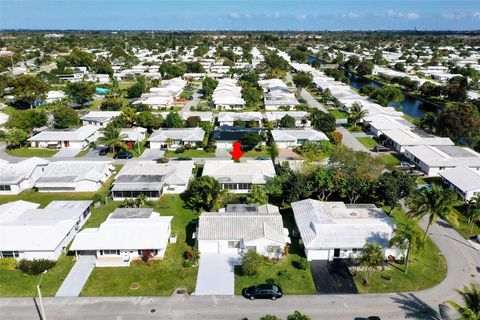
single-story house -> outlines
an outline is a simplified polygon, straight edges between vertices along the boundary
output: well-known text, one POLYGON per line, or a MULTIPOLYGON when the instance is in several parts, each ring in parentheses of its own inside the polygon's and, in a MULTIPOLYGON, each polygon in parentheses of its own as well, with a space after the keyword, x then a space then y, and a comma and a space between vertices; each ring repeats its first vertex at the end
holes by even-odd
MULTIPOLYGON (((221 126, 214 130, 212 137, 216 144, 217 148, 227 149, 228 148, 232 148, 232 143, 242 141, 246 134, 252 132, 257 134, 262 135, 265 129, 259 128, 244 128, 229 126, 221 126)), ((260 145, 266 144, 262 141, 260 145)))
POLYGON ((476 169, 462 166, 459 166, 452 169, 445 170, 438 173, 442 178, 443 181, 458 194, 461 196, 464 201, 469 201, 480 194, 480 169, 476 169))
POLYGON ((219 126, 233 126, 236 121, 241 121, 247 124, 251 122, 255 123, 255 127, 261 126, 262 118, 262 114, 259 112, 243 112, 239 113, 233 112, 220 112, 218 115, 218 120, 219 126))
POLYGON ((392 129, 388 130, 383 130, 383 134, 386 138, 384 145, 391 147, 398 152, 404 153, 406 147, 411 146, 424 145, 441 146, 439 145, 448 146, 453 146, 454 142, 448 138, 443 137, 439 137, 425 132, 420 130, 402 129, 392 129))
POLYGON ((264 102, 265 110, 278 110, 279 108, 284 106, 293 108, 299 104, 299 103, 294 94, 289 91, 285 83, 280 79, 268 79, 259 81, 259 84, 263 89, 265 93, 264 96, 264 102))
POLYGON ((35 186, 39 192, 94 192, 100 189, 112 174, 115 170, 111 161, 57 161, 52 162, 48 165, 40 178, 36 181, 35 186))
POLYGON ((370 124, 370 130, 374 135, 378 137, 382 134, 384 130, 399 129, 411 130, 415 128, 415 125, 406 120, 401 117, 392 116, 383 114, 377 114, 372 116, 368 116, 364 118, 364 122, 370 124))
POLYGON ((192 175, 192 171, 194 168, 194 161, 170 161, 167 163, 157 163, 153 161, 145 161, 127 162, 117 174, 111 191, 111 195, 114 200, 122 200, 128 198, 134 198, 142 193, 150 199, 159 199, 161 195, 170 193, 179 194, 185 191, 192 175))
POLYGON ((71 245, 70 250, 75 252, 76 255, 91 254, 95 255, 97 259, 96 262, 96 267, 119 266, 129 266, 132 260, 140 260, 144 255, 148 255, 154 259, 163 259, 171 233, 171 225, 172 216, 161 216, 150 208, 118 208, 97 228, 87 228, 78 233, 71 245))
POLYGON ((304 111, 280 111, 276 112, 265 112, 264 115, 266 120, 271 123, 278 123, 281 119, 287 115, 295 119, 295 126, 298 127, 308 127, 312 124, 311 123, 309 119, 309 113, 304 111))
POLYGON ((46 168, 49 163, 47 160, 35 157, 33 157, 21 161, 17 163, 0 163, 0 195, 8 195, 6 194, 15 195, 20 193, 25 190, 33 188, 38 179, 41 177, 46 168))
POLYGON ((64 91, 58 90, 51 90, 47 92, 47 97, 46 95, 45 103, 53 103, 61 100, 66 98, 66 95, 64 91))
POLYGON ((183 112, 182 115, 182 119, 185 120, 186 120, 191 117, 199 117, 201 122, 208 122, 213 123, 213 113, 211 112, 183 112))
POLYGON ((385 257, 392 255, 399 259, 399 254, 395 248, 387 248, 395 227, 393 220, 382 210, 371 204, 345 204, 341 202, 324 202, 312 199, 306 199, 291 203, 295 221, 305 248, 305 253, 308 260, 327 260, 355 258, 361 253, 366 243, 377 243, 383 247, 385 257))
POLYGON ((272 257, 278 257, 283 256, 285 245, 291 241, 288 237, 288 230, 284 228, 282 218, 278 207, 269 204, 263 205, 228 204, 227 207, 222 209, 218 212, 206 212, 201 214, 198 221, 196 241, 200 254, 207 253, 236 254, 241 254, 247 251, 255 251, 263 256, 272 257))
POLYGON ((246 102, 242 97, 241 93, 242 89, 238 84, 237 80, 232 79, 228 78, 223 78, 225 79, 220 79, 218 84, 212 95, 212 99, 214 103, 216 109, 228 108, 233 110, 234 109, 242 109, 246 102))
POLYGON ((295 129, 277 129, 271 130, 271 132, 273 139, 277 145, 278 148, 294 148, 303 144, 306 142, 310 142, 329 141, 328 137, 322 132, 311 128, 297 128, 295 129))
POLYGON ((188 144, 194 147, 200 142, 203 142, 205 134, 205 131, 201 128, 198 127, 194 128, 162 128, 154 131, 148 140, 150 144, 150 149, 175 149, 181 147, 183 147, 188 144))
POLYGON ((32 260, 33 259, 46 259, 57 260, 60 255, 65 252, 67 246, 81 227, 89 217, 90 209, 92 201, 53 201, 44 208, 39 209, 39 204, 23 201, 17 201, 0 205, 0 257, 32 260))
POLYGON ((98 136, 98 126, 90 125, 86 125, 78 128, 65 130, 45 130, 33 136, 27 140, 33 148, 44 148, 57 149, 66 148, 83 149, 89 146, 90 142, 95 142, 98 136))
POLYGON ((253 185, 265 185, 269 179, 273 178, 276 174, 272 160, 248 160, 244 162, 235 162, 232 160, 206 160, 202 174, 204 176, 211 176, 219 182, 222 188, 234 193, 247 193, 253 185))
POLYGON ((80 118, 82 121, 83 125, 92 125, 101 127, 105 127, 112 119, 121 115, 121 111, 90 111, 85 115, 80 118))
POLYGON ((134 145, 138 142, 140 142, 144 141, 146 137, 147 129, 142 127, 135 127, 131 128, 123 128, 120 130, 120 134, 127 136, 123 138, 123 140, 127 145, 127 149, 132 149, 134 145))
POLYGON ((428 145, 406 146, 404 156, 415 164, 422 172, 429 176, 438 176, 440 172, 460 166, 469 167, 475 170, 480 170, 480 154, 471 149, 464 147, 448 145, 440 145, 434 146, 428 145))

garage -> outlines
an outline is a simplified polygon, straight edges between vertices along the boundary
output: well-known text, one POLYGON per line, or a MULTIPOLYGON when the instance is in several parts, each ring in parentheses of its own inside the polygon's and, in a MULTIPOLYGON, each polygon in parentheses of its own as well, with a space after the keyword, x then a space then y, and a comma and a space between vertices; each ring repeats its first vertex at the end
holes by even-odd
POLYGON ((195 295, 234 295, 234 269, 235 265, 239 265, 241 261, 241 257, 237 254, 202 253, 200 259, 199 269, 196 286, 195 295))

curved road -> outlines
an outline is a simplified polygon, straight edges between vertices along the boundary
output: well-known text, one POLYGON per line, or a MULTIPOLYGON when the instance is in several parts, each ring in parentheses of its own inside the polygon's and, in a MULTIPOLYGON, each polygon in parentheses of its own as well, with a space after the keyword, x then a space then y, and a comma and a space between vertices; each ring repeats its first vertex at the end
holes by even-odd
MULTIPOLYGON (((285 319, 287 315, 295 310, 299 310, 314 319, 354 319, 355 317, 377 315, 385 319, 441 319, 438 312, 440 304, 446 300, 459 298, 454 290, 468 284, 479 277, 480 259, 478 251, 472 247, 452 228, 442 221, 431 227, 431 237, 445 256, 448 267, 447 275, 443 282, 434 288, 412 293, 390 294, 336 295, 286 296, 277 301, 249 301, 241 297, 176 296, 168 297, 128 297, 48 298, 44 300, 47 319, 117 319, 220 319, 257 319, 266 314, 272 314, 285 319)), ((0 319, 40 319, 34 299, 30 298, 0 299, 0 319)))

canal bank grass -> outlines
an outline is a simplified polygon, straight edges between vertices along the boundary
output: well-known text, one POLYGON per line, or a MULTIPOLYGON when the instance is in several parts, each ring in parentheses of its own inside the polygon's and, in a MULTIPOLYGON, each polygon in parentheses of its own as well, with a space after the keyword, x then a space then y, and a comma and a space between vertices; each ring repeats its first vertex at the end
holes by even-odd
MULTIPOLYGON (((176 244, 170 243, 166 250, 165 257, 161 260, 153 261, 148 265, 140 261, 134 262, 128 267, 121 267, 95 268, 82 291, 80 296, 167 296, 172 294, 175 288, 187 288, 189 293, 193 292, 195 288, 198 267, 183 267, 183 255, 185 251, 192 250, 194 243, 191 238, 195 228, 191 221, 199 216, 194 211, 184 208, 184 203, 178 195, 163 195, 160 201, 148 202, 146 207, 151 207, 162 216, 173 216, 172 225, 172 235, 177 237, 176 244), (139 287, 134 289, 130 288, 133 283, 138 283, 139 287)), ((100 219, 88 227, 94 227, 100 224, 100 219)), ((111 211, 106 209, 104 215, 105 220, 111 211)), ((122 202, 113 202, 111 209, 118 205, 122 202)))
POLYGON ((12 156, 19 157, 43 157, 41 158, 51 157, 56 154, 59 150, 43 149, 30 148, 24 147, 25 148, 12 149, 8 149, 7 148, 6 153, 12 156))
MULTIPOLYGON (((364 272, 360 270, 354 274, 354 280, 359 293, 387 293, 398 292, 417 291, 433 287, 438 284, 445 278, 447 271, 447 267, 445 259, 431 239, 429 237, 421 250, 412 254, 411 261, 409 267, 408 274, 404 273, 405 264, 389 263, 384 270, 374 271, 370 279, 370 287, 363 286, 364 276, 364 272)), ((405 211, 395 209, 393 216, 395 220, 405 215, 405 211)))

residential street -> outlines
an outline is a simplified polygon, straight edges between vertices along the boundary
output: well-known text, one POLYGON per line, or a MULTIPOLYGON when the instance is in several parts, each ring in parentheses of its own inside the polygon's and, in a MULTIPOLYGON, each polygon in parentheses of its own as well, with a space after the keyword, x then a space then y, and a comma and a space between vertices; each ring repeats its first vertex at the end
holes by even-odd
MULTIPOLYGON (((390 294, 286 296, 276 301, 249 301, 240 296, 230 297, 204 296, 140 297, 44 298, 46 319, 117 319, 205 319, 256 319, 266 314, 273 314, 284 318, 294 310, 298 310, 314 319, 355 319, 353 317, 377 315, 385 319, 440 319, 439 305, 446 300, 457 298, 455 289, 463 287, 479 277, 480 256, 478 251, 472 247, 452 228, 440 220, 431 230, 431 236, 445 257, 448 265, 448 273, 446 279, 436 287, 414 293, 390 294)), ((34 298, 23 299, 0 299, 0 319, 40 319, 34 298)))

